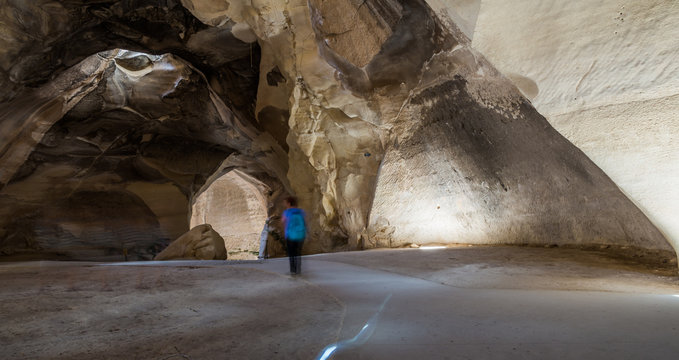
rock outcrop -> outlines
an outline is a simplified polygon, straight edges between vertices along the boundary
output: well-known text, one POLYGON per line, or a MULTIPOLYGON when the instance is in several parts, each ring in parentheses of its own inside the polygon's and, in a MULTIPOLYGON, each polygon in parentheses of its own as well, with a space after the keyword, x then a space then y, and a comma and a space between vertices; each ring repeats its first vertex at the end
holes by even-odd
POLYGON ((188 232, 184 234, 169 244, 165 249, 155 256, 154 260, 176 260, 180 259, 205 260, 227 260, 227 252, 224 240, 209 224, 202 224, 194 227, 188 232))

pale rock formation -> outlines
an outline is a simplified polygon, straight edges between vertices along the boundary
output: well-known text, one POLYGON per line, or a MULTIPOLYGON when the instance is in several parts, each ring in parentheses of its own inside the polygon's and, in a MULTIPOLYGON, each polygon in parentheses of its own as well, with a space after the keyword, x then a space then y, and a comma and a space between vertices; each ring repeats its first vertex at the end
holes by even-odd
POLYGON ((231 259, 255 259, 259 250, 259 242, 261 231, 266 221, 268 208, 267 195, 269 188, 257 180, 237 170, 233 170, 211 183, 207 189, 198 196, 193 204, 191 220, 191 227, 208 222, 219 233, 223 235, 226 246, 229 251, 231 259))
MULTIPOLYGON (((288 176, 292 189, 300 198, 302 207, 314 216, 310 222, 311 236, 319 241, 308 241, 304 250, 312 252, 359 248, 360 233, 365 231, 374 183, 383 151, 383 130, 379 128, 377 115, 366 99, 354 95, 333 76, 335 70, 319 55, 315 33, 310 21, 312 14, 305 0, 288 2, 268 1, 253 3, 242 1, 229 1, 227 12, 232 21, 245 24, 257 34, 262 50, 262 58, 256 111, 259 123, 264 127, 272 130, 275 139, 287 139, 289 169, 288 176)), ((202 10, 204 6, 214 6, 211 2, 191 1, 191 11, 201 17, 210 12, 202 10)), ((356 15, 355 20, 370 19, 356 15)), ((213 20, 203 18, 208 24, 213 20)), ((357 59, 366 54, 356 54, 357 59)), ((344 46, 349 46, 349 42, 343 41, 344 46)), ((342 6, 350 6, 347 1, 342 6)))
POLYGON ((670 240, 675 249, 679 249, 679 225, 675 215, 679 209, 679 108, 679 48, 676 43, 679 36, 679 7, 675 1, 654 0, 631 2, 608 0, 594 2, 585 0, 567 1, 519 1, 483 0, 472 44, 499 69, 510 77, 524 93, 557 130, 581 149, 617 183, 621 188, 649 217, 670 240))
MULTIPOLYGON (((260 78, 274 81, 260 81, 257 107, 260 122, 263 114, 290 112, 288 140, 290 169, 288 176, 294 191, 302 197, 302 205, 312 208, 314 235, 322 237, 313 250, 326 250, 344 244, 349 248, 392 246, 414 242, 512 243, 605 244, 671 250, 665 239, 603 173, 566 140, 556 133, 504 77, 497 73, 470 45, 466 37, 453 26, 448 29, 422 1, 321 1, 257 2, 230 1, 226 14, 238 23, 245 23, 258 35, 264 53, 260 78)), ((449 20, 464 17, 469 20, 465 30, 469 33, 478 11, 479 2, 455 2, 451 7, 435 1, 434 8, 449 20)), ((193 10, 199 12, 201 1, 192 1, 193 10)), ((530 97, 539 90, 528 87, 530 97)))
POLYGON ((227 253, 224 240, 209 224, 202 224, 194 227, 188 232, 184 234, 172 242, 161 252, 155 256, 154 260, 172 260, 183 259, 206 260, 227 260, 227 253))

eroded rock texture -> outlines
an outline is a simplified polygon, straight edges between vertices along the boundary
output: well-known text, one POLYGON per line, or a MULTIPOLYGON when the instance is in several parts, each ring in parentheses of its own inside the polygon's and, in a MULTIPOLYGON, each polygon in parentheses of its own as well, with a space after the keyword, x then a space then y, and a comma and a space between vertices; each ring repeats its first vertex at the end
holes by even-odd
POLYGON ((676 40, 679 36, 679 7, 675 1, 653 0, 638 2, 623 2, 612 0, 593 2, 582 0, 565 2, 553 0, 543 1, 538 8, 533 1, 518 1, 486 0, 479 16, 473 44, 501 71, 512 76, 523 90, 525 84, 533 84, 532 103, 556 129, 581 149, 638 205, 670 240, 675 248, 679 248, 679 223, 676 218, 679 207, 679 73, 679 48, 676 40), (535 16, 523 17, 528 10, 535 16))
MULTIPOLYGON (((88 246, 116 249, 111 236, 78 237, 72 234, 86 228, 84 218, 73 214, 78 199, 101 199, 99 209, 117 209, 119 224, 146 221, 148 239, 137 241, 139 257, 188 229, 189 208, 193 208, 193 223, 212 222, 230 245, 246 251, 249 236, 256 242, 262 219, 281 212, 280 196, 296 194, 309 214, 310 235, 304 250, 317 252, 432 243, 614 245, 664 251, 672 250, 662 235, 597 166, 552 128, 515 86, 471 47, 468 36, 479 7, 477 1, 371 0, 285 0, 202 0, 150 1, 66 2, 7 3, 18 14, 41 14, 49 9, 61 17, 61 23, 36 15, 36 25, 16 17, 5 22, 12 35, 6 42, 2 78, 8 90, 3 95, 0 201, 5 209, 2 241, 4 253, 51 248, 40 235, 40 221, 88 246), (46 215, 52 211, 84 220, 68 229, 46 215), (30 59, 34 66, 16 65, 16 59, 30 59), (220 180, 229 183, 219 191, 220 180)), ((104 210, 90 210, 93 218, 104 217, 104 210)), ((114 229, 108 222, 96 228, 114 229)))
POLYGON ((246 174, 255 174, 266 187, 279 188, 287 168, 284 150, 254 124, 253 112, 257 81, 258 46, 237 40, 231 33, 231 23, 215 30, 202 24, 177 2, 137 1, 111 1, 88 6, 77 2, 7 3, 14 12, 2 13, 16 24, 3 55, 15 91, 4 93, 6 101, 2 106, 2 129, 0 185, 2 252, 8 254, 37 252, 83 258, 82 251, 89 250, 88 257, 133 258, 151 258, 157 250, 188 230, 190 205, 211 177, 239 168, 246 174), (26 16, 54 11, 60 22, 40 16, 28 22, 26 16), (24 42, 27 37, 38 38, 37 42, 24 42))
POLYGON ((316 216, 322 238, 316 248, 323 250, 340 247, 353 248, 436 242, 544 244, 611 244, 669 251, 672 247, 649 221, 585 155, 552 129, 510 82, 491 67, 482 56, 470 48, 469 40, 447 19, 440 19, 423 1, 310 1, 306 7, 301 1, 283 5, 237 7, 229 16, 253 29, 260 38, 263 54, 262 69, 276 69, 287 81, 273 84, 260 81, 258 110, 274 104, 291 113, 288 138, 291 185, 316 216), (291 107, 287 108, 281 99, 286 90, 291 107), (289 57, 283 42, 294 49, 289 57), (262 17, 248 17, 248 13, 257 13, 262 17))
POLYGON ((238 170, 233 170, 211 183, 208 189, 199 195, 194 202, 191 220, 192 227, 198 224, 209 223, 218 233, 224 234, 224 240, 231 259, 256 259, 259 252, 260 244, 258 240, 267 217, 267 211, 269 207, 266 194, 269 189, 266 185, 238 170))
POLYGON ((194 227, 189 231, 170 243, 167 247, 154 257, 154 260, 177 260, 181 259, 200 260, 227 260, 227 254, 224 239, 208 224, 202 224, 194 227))

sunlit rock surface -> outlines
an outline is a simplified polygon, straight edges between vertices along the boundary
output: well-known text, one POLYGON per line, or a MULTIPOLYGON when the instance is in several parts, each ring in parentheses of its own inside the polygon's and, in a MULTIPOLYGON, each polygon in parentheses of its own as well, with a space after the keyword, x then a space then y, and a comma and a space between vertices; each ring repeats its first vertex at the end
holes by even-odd
MULTIPOLYGON (((556 129, 581 149, 618 184, 672 242, 675 248, 679 249, 679 224, 676 220, 679 204, 679 69, 677 40, 679 36, 679 8, 676 1, 655 0, 631 2, 608 0, 594 2, 586 0, 569 1, 543 0, 538 7, 534 1, 484 0, 477 22, 473 43, 500 71, 531 81, 535 89, 532 102, 556 129)), ((524 91, 524 87, 519 81, 518 86, 524 91)))
MULTIPOLYGON (((51 208, 68 214, 72 206, 54 206, 81 193, 126 194, 127 204, 148 215, 151 250, 188 229, 188 224, 213 223, 227 242, 240 250, 253 251, 243 242, 261 230, 264 218, 281 212, 283 196, 295 194, 310 217, 306 253, 432 243, 606 245, 663 251, 673 250, 660 232, 596 165, 551 127, 529 102, 542 91, 529 77, 509 73, 524 95, 477 52, 468 40, 485 8, 479 1, 370 0, 306 1, 184 0, 163 2, 135 1, 86 6, 79 2, 14 5, 20 14, 41 14, 54 6, 65 25, 47 19, 27 27, 12 19, 5 21, 10 36, 3 54, 3 81, 9 82, 0 114, 3 140, 0 200, 7 211, 2 244, 4 253, 45 249, 35 244, 36 222, 51 208), (90 39, 101 39, 74 52, 66 45, 90 39), (14 60, 31 58, 34 66, 16 67, 14 60), (218 191, 220 179, 231 180, 230 191, 218 191), (40 47, 27 43, 30 36, 39 38, 40 47), (21 208, 21 216, 9 216, 21 208)), ((135 211, 119 211, 122 222, 135 211)), ((117 250, 105 239, 94 242, 117 250)))
POLYGON ((227 252, 224 239, 208 224, 202 224, 194 227, 189 231, 170 243, 164 250, 155 256, 154 260, 173 260, 182 259, 205 260, 227 260, 227 252))

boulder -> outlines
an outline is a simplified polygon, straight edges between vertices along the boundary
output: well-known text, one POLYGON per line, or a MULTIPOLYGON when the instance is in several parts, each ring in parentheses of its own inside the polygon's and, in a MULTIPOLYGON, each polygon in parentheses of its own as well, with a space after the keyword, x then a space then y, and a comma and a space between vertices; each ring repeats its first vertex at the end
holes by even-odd
POLYGON ((158 254, 154 259, 155 260, 195 259, 200 260, 227 260, 227 255, 224 240, 212 227, 210 224, 203 224, 194 227, 171 243, 168 247, 158 254))

